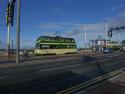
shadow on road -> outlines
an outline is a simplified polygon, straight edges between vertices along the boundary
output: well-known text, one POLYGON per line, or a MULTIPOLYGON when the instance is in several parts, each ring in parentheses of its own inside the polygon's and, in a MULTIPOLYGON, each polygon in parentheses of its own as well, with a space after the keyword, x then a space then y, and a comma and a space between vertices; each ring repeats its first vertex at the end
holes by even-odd
POLYGON ((108 73, 104 71, 100 63, 102 62, 98 62, 98 59, 94 56, 93 55, 93 60, 95 63, 98 70, 100 74, 106 74, 108 73))
POLYGON ((10 85, 6 85, 8 83, 4 83, 6 84, 4 85, 0 85, 0 93, 3 94, 54 94, 59 91, 63 90, 76 85, 82 82, 87 80, 88 78, 82 76, 82 77, 77 74, 70 71, 69 71, 59 74, 52 75, 44 77, 40 77, 37 79, 26 81, 24 81, 21 83, 14 84, 10 85))
POLYGON ((102 74, 106 74, 106 73, 103 69, 101 65, 101 62, 98 61, 97 57, 93 56, 83 56, 84 60, 83 58, 83 62, 87 63, 85 62, 89 63, 90 62, 96 63, 95 64, 97 68, 99 73, 102 74))

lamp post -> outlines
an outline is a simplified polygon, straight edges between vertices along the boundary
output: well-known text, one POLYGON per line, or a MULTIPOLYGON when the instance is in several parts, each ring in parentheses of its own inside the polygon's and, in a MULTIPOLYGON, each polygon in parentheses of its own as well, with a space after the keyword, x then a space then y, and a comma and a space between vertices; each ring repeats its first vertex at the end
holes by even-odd
POLYGON ((19 63, 19 56, 20 42, 20 4, 21 6, 20 0, 17 0, 17 29, 16 42, 16 63, 19 63))

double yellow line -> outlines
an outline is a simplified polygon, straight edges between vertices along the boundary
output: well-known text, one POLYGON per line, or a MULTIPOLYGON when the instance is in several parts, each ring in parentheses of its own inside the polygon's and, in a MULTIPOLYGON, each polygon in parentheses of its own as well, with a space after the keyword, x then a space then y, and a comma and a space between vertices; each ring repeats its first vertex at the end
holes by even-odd
POLYGON ((98 77, 88 81, 82 83, 75 86, 61 91, 56 93, 57 94, 72 94, 83 89, 83 90, 87 87, 89 86, 100 82, 100 83, 110 78, 119 74, 123 72, 123 69, 125 69, 125 68, 122 68, 121 69, 114 71, 104 75, 98 77))

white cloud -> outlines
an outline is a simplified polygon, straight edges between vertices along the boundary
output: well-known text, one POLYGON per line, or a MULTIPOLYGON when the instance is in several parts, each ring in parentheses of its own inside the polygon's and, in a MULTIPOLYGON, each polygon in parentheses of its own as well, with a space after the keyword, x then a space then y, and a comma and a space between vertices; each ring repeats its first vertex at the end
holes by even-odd
POLYGON ((30 48, 34 47, 34 42, 28 39, 25 39, 21 41, 21 48, 30 48))
POLYGON ((39 28, 44 29, 64 29, 69 27, 73 27, 76 26, 74 27, 78 26, 82 26, 84 24, 81 24, 77 23, 79 24, 75 23, 60 23, 48 22, 49 23, 45 23, 38 25, 39 28))
POLYGON ((60 31, 46 31, 48 32, 44 31, 40 33, 42 34, 40 35, 45 36, 63 36, 64 34, 64 32, 60 31))
POLYGON ((125 11, 120 12, 122 13, 118 13, 120 14, 116 17, 109 18, 110 24, 110 25, 115 27, 116 26, 125 26, 125 11))
POLYGON ((62 29, 64 27, 60 24, 54 23, 45 23, 38 26, 39 27, 43 29, 62 29))
POLYGON ((110 9, 114 12, 117 12, 115 11, 120 12, 118 11, 122 12, 120 11, 125 11, 125 0, 113 0, 117 3, 110 9))
POLYGON ((125 7, 124 3, 121 3, 116 6, 113 6, 112 9, 112 11, 118 11, 124 9, 125 7))

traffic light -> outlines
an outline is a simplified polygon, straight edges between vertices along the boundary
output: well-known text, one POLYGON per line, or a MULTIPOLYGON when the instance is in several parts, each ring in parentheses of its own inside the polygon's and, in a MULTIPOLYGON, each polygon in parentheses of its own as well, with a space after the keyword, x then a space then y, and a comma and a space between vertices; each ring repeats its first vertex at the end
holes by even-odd
POLYGON ((11 22, 10 22, 13 27, 13 23, 14 13, 14 4, 11 4, 10 7, 10 14, 11 22))
POLYGON ((16 0, 11 0, 12 3, 15 4, 16 0))
POLYGON ((125 29, 125 26, 121 27, 119 28, 121 29, 125 29))
POLYGON ((10 9, 10 3, 8 3, 6 11, 6 26, 7 24, 7 27, 10 22, 9 14, 11 13, 9 13, 10 9))
POLYGON ((7 27, 9 23, 10 24, 13 26, 13 22, 14 14, 14 7, 16 0, 10 0, 10 2, 8 4, 6 11, 6 23, 7 27))
POLYGON ((10 5, 11 4, 15 4, 16 0, 9 0, 10 5))
POLYGON ((121 30, 119 29, 121 28, 118 27, 114 28, 114 30, 121 30))
POLYGON ((110 27, 108 32, 108 36, 111 37, 112 37, 112 32, 113 28, 111 27, 110 27))

